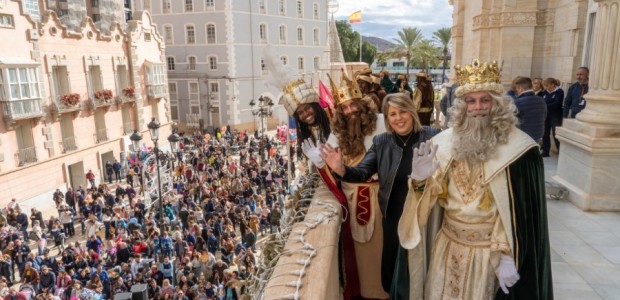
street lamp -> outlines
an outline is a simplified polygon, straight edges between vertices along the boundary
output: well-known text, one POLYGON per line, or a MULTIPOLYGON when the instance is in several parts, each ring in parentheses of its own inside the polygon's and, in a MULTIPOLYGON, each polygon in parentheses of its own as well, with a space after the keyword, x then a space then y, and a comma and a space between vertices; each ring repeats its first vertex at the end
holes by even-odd
POLYGON ((252 98, 249 104, 252 110, 252 113, 254 117, 258 116, 261 121, 261 142, 259 145, 259 150, 261 154, 261 162, 264 161, 264 153, 263 149, 264 135, 265 132, 264 127, 264 119, 272 114, 274 102, 268 97, 260 96, 258 99, 259 103, 257 107, 253 99, 252 98))
POLYGON ((175 157, 176 158, 172 159, 172 172, 174 172, 174 161, 177 157, 177 152, 179 148, 179 145, 180 137, 176 132, 176 130, 174 130, 172 134, 167 138, 170 144, 171 151, 174 155, 175 157))
MULTIPOLYGON (((161 186, 160 163, 160 156, 161 152, 158 146, 158 142, 160 123, 153 117, 152 120, 146 125, 149 129, 154 146, 153 153, 154 152, 157 175, 158 186, 157 187, 157 197, 159 200, 159 213, 160 231, 163 232, 164 228, 164 214, 163 201, 161 192, 162 186, 161 186)), ((134 133, 130 135, 134 151, 140 152, 140 143, 143 138, 141 133, 134 129, 134 133)), ((180 139, 179 135, 173 132, 168 138, 172 152, 176 151, 178 148, 178 144, 180 139)), ((155 195, 151 195, 152 200, 155 195)))

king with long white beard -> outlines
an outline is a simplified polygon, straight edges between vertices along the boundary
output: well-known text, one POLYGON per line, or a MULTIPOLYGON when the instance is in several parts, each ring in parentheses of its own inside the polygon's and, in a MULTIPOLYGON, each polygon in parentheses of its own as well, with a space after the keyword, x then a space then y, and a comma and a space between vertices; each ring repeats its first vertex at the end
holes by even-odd
POLYGON ((526 134, 516 128, 515 106, 503 93, 499 71, 495 62, 482 64, 476 60, 472 64, 456 70, 459 87, 456 92, 457 98, 451 113, 453 123, 451 128, 435 136, 431 141, 438 149, 435 160, 439 165, 433 176, 426 178, 423 194, 409 193, 398 230, 402 246, 410 251, 410 264, 420 263, 425 229, 432 208, 437 204, 443 209, 441 227, 433 238, 427 240, 434 241, 425 280, 411 281, 411 299, 421 299, 421 295, 412 293, 423 289, 425 299, 553 299, 543 167, 538 145, 526 134))

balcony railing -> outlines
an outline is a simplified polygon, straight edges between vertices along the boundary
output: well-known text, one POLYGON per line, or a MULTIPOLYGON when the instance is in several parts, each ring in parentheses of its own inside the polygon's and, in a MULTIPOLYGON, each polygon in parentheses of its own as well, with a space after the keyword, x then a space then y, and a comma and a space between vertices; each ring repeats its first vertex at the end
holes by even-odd
POLYGON ((96 139, 97 143, 108 141, 107 129, 105 128, 99 128, 101 129, 96 129, 96 139))
POLYGON ((21 166, 37 162, 36 153, 35 147, 29 147, 27 148, 19 149, 17 153, 18 161, 18 165, 21 166))
POLYGON ((132 122, 123 122, 122 131, 124 135, 125 135, 129 134, 133 132, 133 126, 132 122))
POLYGON ((165 85, 161 84, 157 85, 147 85, 147 92, 149 97, 152 98, 160 98, 165 97, 166 92, 166 88, 165 85))
POLYGON ((62 146, 65 153, 67 152, 74 151, 78 149, 77 147, 76 138, 75 136, 69 136, 71 137, 66 137, 62 139, 62 146))
POLYGON ((56 107, 58 112, 69 112, 78 111, 82 109, 82 104, 81 100, 78 104, 74 105, 70 105, 66 104, 61 100, 64 94, 56 97, 55 98, 56 107))
POLYGON ((19 120, 24 119, 35 118, 43 116, 44 112, 42 106, 42 100, 39 98, 35 99, 19 100, 2 101, 3 111, 4 109, 4 115, 7 119, 14 120, 19 120))
POLYGON ((95 108, 110 106, 116 103, 114 98, 106 99, 103 98, 99 99, 92 97, 91 100, 92 106, 95 108))

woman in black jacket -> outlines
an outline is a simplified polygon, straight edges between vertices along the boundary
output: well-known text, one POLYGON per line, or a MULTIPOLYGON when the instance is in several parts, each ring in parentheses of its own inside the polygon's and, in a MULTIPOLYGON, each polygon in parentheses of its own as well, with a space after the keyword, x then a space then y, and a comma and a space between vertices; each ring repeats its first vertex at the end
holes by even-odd
POLYGON ((409 281, 407 268, 400 268, 395 272, 397 266, 407 266, 406 250, 400 244, 397 232, 398 224, 408 191, 409 177, 412 172, 412 162, 414 155, 413 151, 440 131, 435 128, 421 126, 414 106, 408 95, 397 93, 386 96, 383 101, 383 111, 385 118, 387 132, 378 135, 373 138, 373 144, 361 162, 355 167, 345 166, 339 151, 334 150, 328 143, 324 144, 321 149, 323 159, 342 181, 351 182, 363 182, 367 180, 374 174, 378 174, 380 184, 379 197, 379 204, 383 217, 383 247, 381 276, 383 288, 390 293, 390 298, 406 299, 408 295, 408 285, 409 281))

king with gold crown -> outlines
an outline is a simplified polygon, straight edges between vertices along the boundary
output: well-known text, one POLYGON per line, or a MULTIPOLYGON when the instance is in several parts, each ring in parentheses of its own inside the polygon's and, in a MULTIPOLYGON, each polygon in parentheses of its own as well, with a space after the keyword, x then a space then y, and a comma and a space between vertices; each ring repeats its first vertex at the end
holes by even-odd
POLYGON ((501 81, 501 71, 496 62, 481 62, 476 59, 469 65, 455 68, 458 87, 456 91, 457 98, 450 112, 454 126, 435 136, 430 142, 439 147, 435 157, 434 174, 425 179, 423 194, 409 193, 398 228, 401 245, 409 251, 409 266, 422 265, 428 262, 426 273, 420 275, 418 267, 410 275, 410 299, 553 299, 550 253, 543 167, 542 160, 537 143, 517 128, 516 107, 505 94, 501 81), (430 213, 435 206, 442 209, 436 214, 430 213), (426 261, 424 253, 431 255, 426 261))

